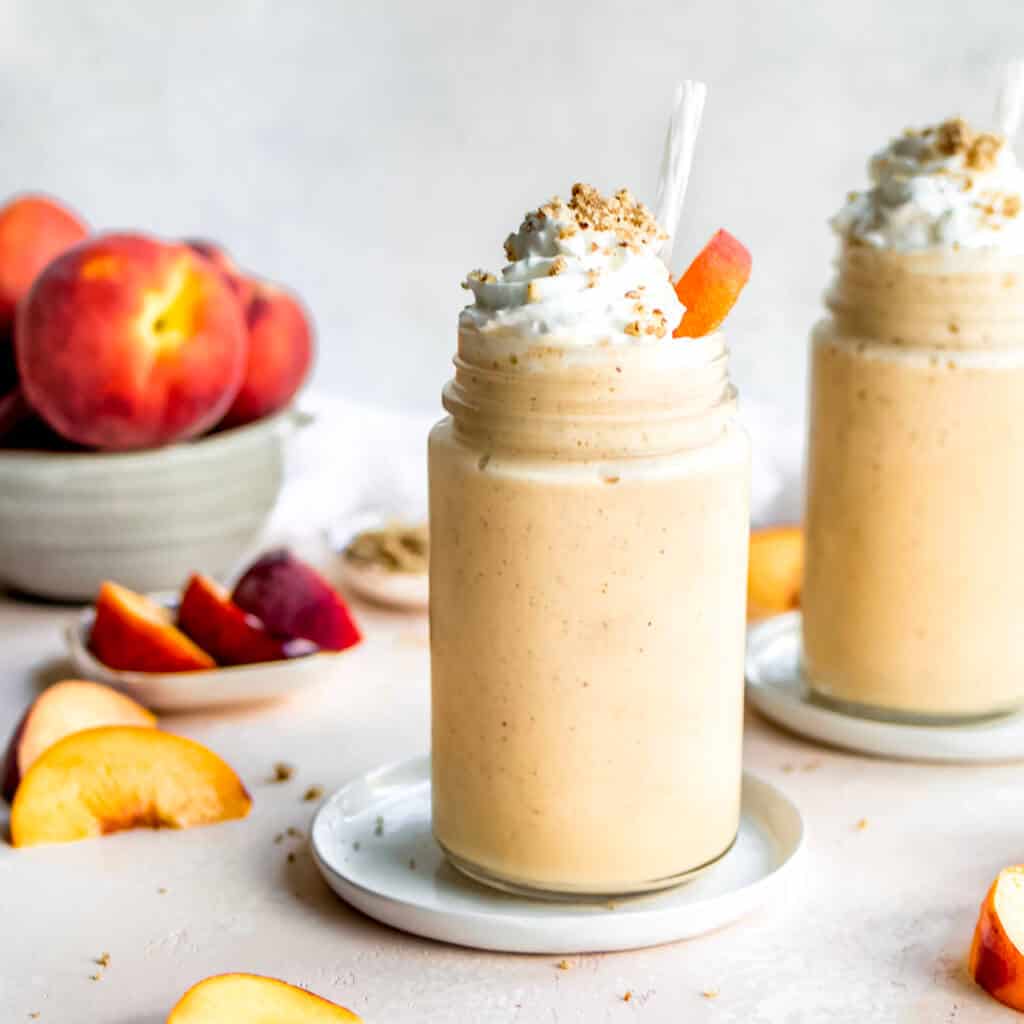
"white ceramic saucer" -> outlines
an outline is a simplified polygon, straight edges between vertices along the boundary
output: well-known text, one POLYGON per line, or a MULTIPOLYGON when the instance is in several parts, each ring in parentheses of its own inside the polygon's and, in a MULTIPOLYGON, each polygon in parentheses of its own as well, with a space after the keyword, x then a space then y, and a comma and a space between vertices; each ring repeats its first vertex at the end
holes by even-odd
POLYGON ((767 619, 748 630, 746 664, 747 698, 768 719, 806 738, 870 755, 898 759, 943 762, 993 762, 1024 759, 1024 713, 1005 715, 962 725, 921 724, 899 724, 858 717, 819 703, 811 696, 802 675, 800 665, 802 617, 798 611, 767 619))
POLYGON ((804 829, 799 811, 776 787, 747 774, 743 779, 741 828, 735 845, 718 863, 690 883, 660 893, 602 903, 553 902, 508 895, 474 883, 449 866, 432 836, 429 757, 423 757, 363 774, 334 793, 321 808, 313 823, 311 842, 314 859, 329 885, 345 900, 372 918, 410 933, 474 948, 519 953, 569 954, 637 948, 693 937, 735 921, 775 896, 791 874, 802 848, 804 829))

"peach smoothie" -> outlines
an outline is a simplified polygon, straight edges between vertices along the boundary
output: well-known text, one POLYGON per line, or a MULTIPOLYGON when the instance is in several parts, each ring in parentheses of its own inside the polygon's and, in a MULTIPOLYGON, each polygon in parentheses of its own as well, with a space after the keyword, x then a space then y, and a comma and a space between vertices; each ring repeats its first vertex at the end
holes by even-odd
POLYGON ((623 190, 610 199, 578 185, 569 204, 555 200, 529 215, 506 245, 509 264, 499 276, 477 272, 468 279, 476 300, 461 315, 455 377, 445 389, 446 417, 430 437, 432 713, 434 833, 456 866, 483 881, 509 888, 560 894, 611 895, 670 886, 719 858, 734 842, 739 818, 743 648, 749 501, 748 439, 738 425, 722 335, 674 340, 670 334, 684 313, 655 249, 660 233, 650 213, 623 190))
POLYGON ((813 333, 804 614, 804 669, 813 691, 856 712, 887 717, 952 720, 1001 712, 1024 704, 1024 611, 1019 594, 1024 567, 1024 299, 1024 218, 1019 217, 1024 178, 1004 141, 955 121, 898 139, 873 159, 874 190, 852 198, 835 222, 842 237, 837 278, 827 298, 830 315, 813 333))

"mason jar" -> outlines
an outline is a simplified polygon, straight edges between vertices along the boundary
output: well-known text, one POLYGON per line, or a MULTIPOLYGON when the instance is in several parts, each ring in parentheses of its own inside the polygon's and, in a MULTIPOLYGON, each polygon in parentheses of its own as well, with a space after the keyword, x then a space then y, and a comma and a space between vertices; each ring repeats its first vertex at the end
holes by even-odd
POLYGON ((952 722, 1007 711, 1024 705, 1024 601, 1021 597, 1024 557, 1024 258, 990 250, 945 249, 899 252, 846 242, 841 249, 836 280, 827 298, 830 316, 813 331, 804 608, 804 673, 818 697, 859 714, 899 720, 952 722))
POLYGON ((436 838, 456 867, 486 884, 531 893, 608 896, 671 887, 718 860, 735 841, 740 812, 743 663, 749 512, 749 444, 739 423, 722 337, 641 344, 531 349, 493 359, 495 346, 464 330, 444 403, 449 415, 430 433, 430 476, 433 823, 436 838))

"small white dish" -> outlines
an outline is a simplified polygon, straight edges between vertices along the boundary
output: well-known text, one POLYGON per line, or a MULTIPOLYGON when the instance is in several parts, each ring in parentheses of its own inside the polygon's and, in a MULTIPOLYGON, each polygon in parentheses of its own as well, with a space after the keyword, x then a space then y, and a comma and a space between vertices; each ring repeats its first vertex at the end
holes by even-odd
POLYGON ((803 849, 804 829, 799 811, 776 787, 748 774, 744 774, 741 824, 736 843, 718 863, 690 883, 654 894, 605 902, 572 902, 533 900, 493 890, 469 880, 447 863, 431 832, 430 758, 426 756, 369 772, 340 788, 322 805, 312 825, 311 846, 315 862, 330 886, 347 902, 372 918, 413 934, 478 949, 519 953, 567 954, 640 948, 693 937, 733 922, 776 896, 791 874, 803 849))
POLYGON ((861 753, 886 758, 938 762, 997 762, 1024 758, 1024 713, 1020 712, 964 724, 902 724, 854 716, 818 702, 812 697, 801 672, 802 620, 799 611, 776 616, 755 625, 748 632, 746 663, 746 691, 749 702, 770 721, 806 738, 861 753))
POLYGON ((424 611, 429 602, 429 578, 427 573, 406 573, 393 571, 377 566, 356 564, 343 553, 339 556, 340 568, 339 577, 342 584, 362 598, 376 604, 411 611, 424 611))
MULTIPOLYGON (((155 673, 115 670, 101 663, 89 650, 89 639, 96 611, 90 607, 65 629, 65 638, 70 658, 75 668, 84 678, 104 683, 125 693, 145 706, 158 711, 183 711, 264 702, 284 698, 326 682, 340 670, 343 658, 350 652, 321 652, 285 660, 189 672, 155 673)), ((151 596, 161 604, 173 608, 176 598, 159 594, 151 596)))

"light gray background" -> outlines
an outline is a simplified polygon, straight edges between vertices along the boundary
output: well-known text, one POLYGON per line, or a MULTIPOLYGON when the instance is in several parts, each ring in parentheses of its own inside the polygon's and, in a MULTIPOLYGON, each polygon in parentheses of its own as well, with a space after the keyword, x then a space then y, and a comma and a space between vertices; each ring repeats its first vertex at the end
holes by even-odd
POLYGON ((730 324, 736 377, 744 393, 799 417, 804 404, 805 340, 829 272, 832 242, 824 223, 848 189, 863 184, 865 155, 904 125, 957 113, 986 118, 992 107, 994 63, 1024 51, 1024 12, 1018 0, 860 0, 856 4, 805 0, 654 0, 590 3, 525 0, 512 4, 411 0, 262 2, 1 0, 0 22, 0 193, 39 187, 62 195, 99 227, 132 226, 170 235, 200 233, 224 241, 243 264, 298 287, 315 313, 322 343, 316 382, 337 393, 405 408, 435 408, 453 343, 461 277, 471 267, 501 265, 501 242, 527 208, 582 177, 608 189, 625 183, 651 201, 669 97, 678 77, 704 77, 711 92, 676 258, 681 265, 718 226, 726 226, 754 251, 754 278, 730 324))

